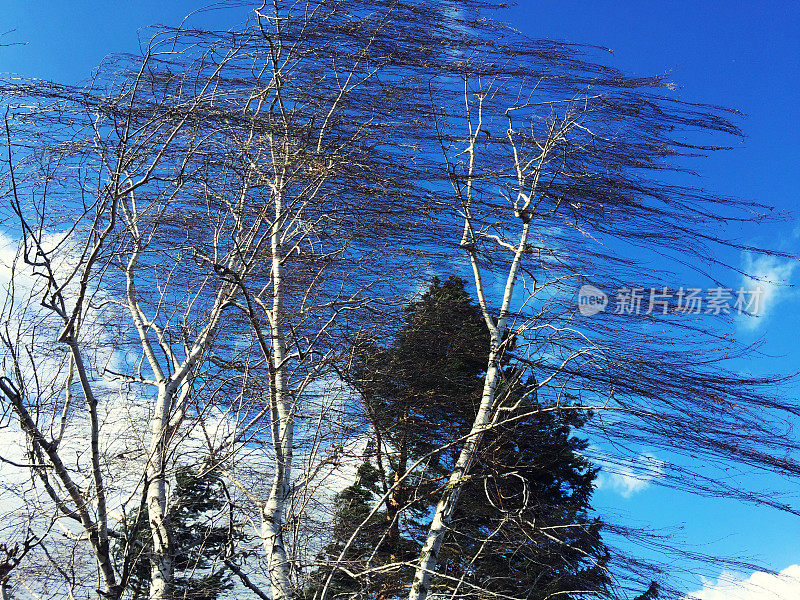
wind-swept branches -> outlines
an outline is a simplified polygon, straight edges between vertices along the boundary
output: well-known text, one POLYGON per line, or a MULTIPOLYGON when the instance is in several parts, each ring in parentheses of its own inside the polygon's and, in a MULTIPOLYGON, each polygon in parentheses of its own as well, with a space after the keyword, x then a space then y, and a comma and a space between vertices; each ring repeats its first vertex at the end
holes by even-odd
MULTIPOLYGON (((256 595, 293 600, 303 595, 327 534, 318 523, 337 501, 344 458, 362 457, 368 434, 377 465, 348 494, 363 501, 348 530, 314 593, 326 600, 342 572, 386 600, 406 594, 422 600, 434 589, 456 596, 511 597, 511 577, 486 572, 487 556, 521 543, 520 561, 536 562, 533 544, 562 551, 592 574, 551 588, 561 594, 616 593, 586 502, 562 518, 532 514, 531 480, 548 469, 522 463, 514 437, 556 425, 583 475, 572 479, 588 494, 591 450, 564 433, 578 422, 617 464, 629 464, 625 443, 796 474, 797 441, 780 428, 799 411, 767 387, 780 379, 743 376, 727 368, 710 315, 690 321, 669 301, 661 311, 580 313, 574 295, 581 286, 677 288, 677 267, 698 276, 724 261, 713 248, 741 248, 714 229, 758 213, 760 208, 678 184, 690 158, 717 147, 707 136, 740 136, 733 111, 677 101, 663 78, 629 77, 595 59, 593 48, 527 38, 486 18, 490 3, 325 0, 264 2, 242 26, 224 31, 159 27, 141 55, 117 57, 104 64, 86 89, 17 79, 0 83, 6 109, 2 217, 19 249, 9 264, 4 326, 3 403, 29 446, 25 466, 71 536, 92 549, 102 595, 121 599, 138 563, 149 561, 149 597, 169 599, 181 559, 171 518, 178 473, 218 478, 226 484, 230 534, 220 558, 256 595), (385 348, 407 342, 397 318, 418 283, 443 270, 470 278, 478 329, 471 327, 468 394, 448 395, 385 348), (133 505, 150 532, 147 554, 131 542, 114 558, 108 546, 133 505), (114 398, 137 407, 124 449, 116 453, 108 412, 114 398), (368 336, 379 359, 371 384, 352 375, 354 357, 368 336), (402 526, 420 505, 432 509, 404 544, 402 526), (350 558, 365 530, 381 532, 369 554, 350 558), (462 500, 482 494, 496 510, 469 515, 462 500), (116 485, 134 455, 140 472, 116 485), (255 547, 260 547, 265 573, 252 573, 255 547), (86 430, 86 449, 75 448, 77 423, 86 430), (386 406, 395 401, 400 420, 388 419, 386 406), (429 418, 426 443, 414 428, 429 418), (470 555, 452 557, 456 545, 470 555)), ((696 468, 664 462, 659 471, 664 483, 794 508, 706 477, 696 468)), ((444 327, 436 342, 452 346, 459 333, 444 327)), ((547 574, 524 579, 532 595, 547 574)), ((543 457, 528 447, 527 463, 543 457)))
MULTIPOLYGON (((638 281, 642 288, 679 288, 669 269, 649 270, 645 257, 661 255, 702 275, 705 264, 722 262, 711 252, 735 244, 712 232, 730 219, 746 219, 761 207, 662 182, 667 173, 684 170, 686 158, 713 149, 702 141, 691 143, 677 136, 684 130, 738 135, 732 111, 671 100, 658 89, 670 86, 659 79, 629 78, 603 66, 586 64, 580 51, 553 44, 549 57, 536 55, 530 42, 503 28, 487 44, 464 56, 458 77, 444 77, 429 86, 442 162, 452 193, 452 205, 464 226, 449 242, 466 253, 489 336, 484 393, 470 432, 439 501, 421 553, 410 597, 416 600, 426 597, 436 576, 439 550, 446 536, 458 535, 451 522, 484 434, 505 417, 502 400, 494 395, 501 380, 498 359, 506 351, 521 369, 535 376, 537 397, 559 405, 585 406, 598 415, 587 425, 612 443, 635 440, 678 454, 704 455, 786 472, 795 469, 797 442, 776 432, 797 411, 792 403, 774 396, 769 386, 780 381, 779 377, 746 377, 725 368, 709 315, 700 323, 681 320, 673 305, 663 309, 673 315, 659 319, 652 310, 579 313, 575 292, 587 282, 613 290, 638 281), (695 349, 711 348, 706 356, 695 349)), ((716 492, 753 500, 753 496, 720 486, 716 492)))

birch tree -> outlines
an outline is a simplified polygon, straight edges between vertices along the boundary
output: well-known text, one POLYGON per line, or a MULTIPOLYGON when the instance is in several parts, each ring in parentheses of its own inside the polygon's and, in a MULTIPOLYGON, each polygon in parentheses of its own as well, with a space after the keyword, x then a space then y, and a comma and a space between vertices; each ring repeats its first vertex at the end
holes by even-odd
MULTIPOLYGON (((705 275, 707 265, 725 265, 716 253, 742 248, 716 231, 725 224, 765 213, 765 206, 721 198, 701 190, 664 182, 668 174, 683 170, 687 158, 719 148, 700 140, 704 134, 740 136, 733 111, 682 102, 668 96, 671 84, 662 78, 630 78, 600 63, 587 62, 588 54, 568 45, 528 40, 500 26, 489 41, 478 31, 475 50, 462 54, 456 74, 431 87, 444 172, 451 186, 453 208, 463 222, 459 237, 451 240, 467 260, 490 339, 482 400, 438 503, 419 558, 408 598, 422 600, 431 593, 442 543, 449 532, 463 486, 469 478, 483 437, 517 407, 498 391, 504 376, 498 359, 505 351, 534 378, 533 392, 563 405, 578 400, 580 410, 596 410, 597 434, 626 446, 633 439, 680 454, 728 459, 780 472, 795 472, 797 441, 777 433, 798 408, 774 394, 770 386, 781 378, 743 376, 726 367, 723 359, 697 358, 698 348, 718 349, 713 325, 660 317, 680 309, 675 300, 664 303, 661 316, 646 310, 602 313, 591 320, 578 314, 575 293, 586 282, 611 290, 639 280, 643 289, 677 289, 676 276, 651 270, 645 262, 657 254, 705 275)), ((737 492, 720 482, 705 480, 709 487, 698 486, 686 469, 665 470, 669 485, 685 486, 695 492, 736 496, 795 512, 797 508, 769 497, 737 492)))
MULTIPOLYGON (((406 306, 402 329, 388 349, 376 344, 359 344, 347 380, 359 391, 374 434, 354 483, 337 497, 333 542, 326 549, 308 596, 317 594, 332 561, 331 589, 338 595, 349 593, 357 597, 393 598, 402 594, 410 581, 409 562, 419 552, 430 515, 443 486, 443 477, 455 463, 454 447, 445 447, 468 431, 480 398, 487 335, 480 311, 464 290, 465 281, 453 276, 443 283, 435 278, 420 300, 406 306), (377 494, 384 503, 379 513, 370 510, 377 494), (336 572, 335 558, 343 553, 343 572, 336 572), (345 553, 341 550, 354 531, 356 536, 345 553)), ((499 596, 543 598, 555 593, 568 597, 579 590, 601 597, 607 595, 609 553, 600 538, 601 521, 589 517, 589 500, 597 472, 583 455, 587 442, 570 436, 571 428, 579 429, 588 415, 566 407, 540 406, 531 385, 525 385, 504 355, 501 359, 503 392, 518 406, 484 437, 464 491, 468 498, 456 511, 437 584, 438 593, 468 597, 499 596)))
MULTIPOLYGON (((104 482, 98 404, 104 392, 104 375, 153 396, 150 443, 142 488, 154 542, 150 597, 166 597, 172 573, 172 551, 165 513, 167 504, 169 440, 186 415, 192 388, 192 377, 205 356, 236 288, 210 268, 192 282, 180 276, 184 261, 199 260, 198 247, 165 239, 162 233, 189 219, 176 200, 189 189, 180 173, 198 169, 198 144, 206 142, 190 123, 205 100, 202 86, 199 94, 174 97, 148 94, 142 90, 155 83, 143 75, 151 67, 152 54, 145 56, 138 71, 119 83, 119 91, 110 97, 53 87, 54 104, 17 115, 22 130, 41 141, 60 126, 69 131, 66 140, 41 148, 24 148, 23 166, 12 163, 11 148, 24 145, 11 137, 12 124, 7 120, 12 210, 17 215, 22 244, 20 260, 41 283, 35 291, 50 320, 61 324, 53 340, 68 349, 64 396, 54 396, 55 406, 62 405, 62 429, 74 407, 71 392, 74 377, 86 404, 91 442, 91 490, 87 495, 74 480, 58 450, 59 432, 48 434, 34 418, 42 404, 28 377, 39 377, 41 366, 32 361, 23 367, 19 338, 7 330, 4 338, 16 381, 6 379, 3 389, 43 468, 52 468, 68 498, 61 498, 48 479, 44 486, 65 515, 79 520, 95 552, 105 596, 119 597, 123 589, 109 555, 107 486, 104 482), (118 374, 110 357, 97 364, 97 328, 105 325, 109 306, 116 307, 111 318, 129 315, 127 323, 139 339, 139 355, 148 366, 118 374), (58 193, 67 196, 78 193, 78 206, 68 201, 52 214, 47 207, 58 193), (171 264, 162 253, 153 261, 153 252, 168 253, 174 248, 171 264), (112 282, 116 286, 99 295, 98 286, 112 282), (14 175, 24 167, 30 168, 21 179, 14 175)), ((236 252, 220 241, 238 215, 228 213, 219 217, 204 249, 232 272, 241 272, 254 243, 251 232, 234 233, 236 252)), ((38 346, 41 329, 27 332, 38 346)))
MULTIPOLYGON (((131 574, 109 555, 109 493, 119 494, 109 476, 116 469, 101 412, 111 394, 147 405, 148 432, 140 435, 145 470, 126 500, 146 508, 152 539, 150 598, 168 599, 174 576, 175 549, 168 517, 175 464, 188 449, 187 433, 216 404, 235 416, 233 432, 218 439, 209 433, 200 471, 222 473, 253 504, 274 600, 298 597, 302 523, 325 468, 338 460, 331 406, 320 402, 321 388, 337 386, 336 371, 357 331, 396 314, 419 272, 462 265, 470 272, 489 340, 481 398, 469 432, 430 451, 456 455, 409 585, 411 600, 425 599, 437 575, 438 555, 486 432, 515 417, 518 398, 504 393, 501 355, 512 358, 517 372, 532 376, 532 392, 554 404, 596 411, 595 434, 708 458, 730 456, 739 463, 796 474, 796 441, 783 432, 781 419, 797 409, 765 387, 775 378, 742 377, 711 355, 697 361, 698 349, 721 346, 707 323, 622 313, 579 318, 573 295, 579 285, 665 287, 664 276, 644 264, 654 254, 694 266, 694 274, 721 261, 712 248, 745 249, 713 231, 731 220, 746 220, 765 207, 740 203, 663 179, 683 169, 683 159, 714 149, 696 135, 740 135, 733 111, 675 101, 664 78, 631 78, 597 60, 593 49, 524 38, 485 17, 489 3, 326 0, 298 3, 277 1, 260 5, 245 25, 226 31, 160 28, 139 57, 118 57, 105 64, 87 88, 18 80, 2 82, 6 123, 3 222, 14 230, 20 253, 13 259, 2 338, 6 359, 0 391, 30 449, 30 470, 75 539, 91 549, 101 595, 119 599, 131 574), (239 457, 266 441, 271 464, 256 467, 268 490, 253 489, 237 470, 239 457), (85 422, 89 447, 76 449, 74 421, 85 422)), ((787 502, 730 486, 682 467, 665 465, 665 482, 710 494, 723 493, 795 511, 787 502)), ((352 408, 338 405, 338 419, 354 419, 352 408)))
MULTIPOLYGON (((267 373, 265 395, 247 397, 243 429, 211 453, 228 457, 267 421, 274 455, 273 484, 265 499, 257 499, 273 597, 292 597, 291 568, 283 535, 292 491, 296 416, 300 401, 313 382, 326 375, 326 365, 349 315, 376 299, 386 266, 410 264, 408 257, 390 261, 403 231, 417 243, 427 235, 415 218, 424 216, 425 197, 401 179, 412 171, 408 150, 385 144, 387 132, 400 136, 417 128, 410 107, 418 96, 403 80, 396 62, 409 63, 414 51, 390 43, 395 7, 373 14, 360 2, 320 2, 302 9, 291 4, 260 8, 249 24, 233 32, 164 29, 153 38, 141 58, 122 57, 103 68, 88 90, 38 82, 7 84, 7 195, 22 243, 19 265, 41 284, 28 299, 38 298, 61 329, 53 338, 71 351, 53 377, 52 401, 68 420, 73 409, 72 378, 77 376, 90 423, 92 487, 88 490, 75 483, 56 444, 34 419, 43 400, 31 388, 38 365, 21 354, 26 342, 12 331, 4 338, 12 367, 3 391, 30 442, 41 451, 39 472, 53 467, 69 499, 53 491, 52 498, 67 515, 76 516, 95 553, 105 595, 120 597, 128 573, 117 573, 109 555, 107 493, 97 407, 111 380, 128 393, 152 399, 146 469, 139 486, 152 535, 150 598, 168 598, 173 577, 175 550, 168 520, 172 466, 181 438, 210 382, 242 370, 236 347, 218 340, 250 334, 261 357, 235 377, 249 396, 257 388, 252 377, 267 373), (97 363, 96 328, 116 320, 117 338, 104 363, 97 363), (47 241, 57 231, 53 248, 47 241)), ((41 326, 25 332, 38 345, 46 338, 41 326)), ((410 4, 404 12, 420 23, 410 4)))

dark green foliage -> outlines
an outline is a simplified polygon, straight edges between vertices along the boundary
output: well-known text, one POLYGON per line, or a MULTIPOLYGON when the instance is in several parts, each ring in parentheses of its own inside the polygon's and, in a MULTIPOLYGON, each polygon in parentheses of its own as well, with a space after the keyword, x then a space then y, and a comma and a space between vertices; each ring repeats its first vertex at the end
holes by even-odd
MULTIPOLYGON (((212 519, 224 506, 222 481, 211 472, 198 478, 188 466, 177 469, 173 502, 169 509, 168 518, 173 527, 171 545, 174 550, 174 562, 175 574, 172 593, 175 597, 190 600, 214 600, 225 591, 233 588, 223 561, 229 534, 227 527, 215 526, 212 519)), ((129 560, 128 594, 131 599, 147 598, 150 581, 149 553, 152 545, 151 533, 146 518, 146 509, 140 509, 123 535, 123 541, 118 544, 117 555, 121 554, 122 545, 126 543, 134 549, 129 560)))
POLYGON ((360 391, 373 416, 374 424, 400 455, 405 448, 410 455, 419 456, 450 442, 467 429, 479 402, 489 343, 489 337, 478 308, 472 302, 464 288, 465 282, 457 277, 451 277, 443 283, 436 277, 420 300, 406 307, 404 326, 393 344, 387 348, 380 348, 373 344, 366 344, 357 355, 356 365, 349 374, 350 383, 360 391))
MULTIPOLYGON (((587 442, 572 435, 589 416, 568 406, 556 409, 538 404, 533 376, 522 384, 523 372, 515 369, 506 355, 500 395, 507 409, 504 422, 485 435, 439 558, 439 576, 432 583, 437 593, 484 598, 477 590, 541 600, 552 594, 567 600, 581 596, 571 590, 592 590, 594 598, 607 592, 609 578, 606 569, 609 554, 601 539, 602 522, 589 516, 591 495, 597 471, 582 455, 587 442)), ((466 293, 464 280, 453 276, 443 283, 436 278, 420 300, 407 306, 403 327, 393 344, 384 349, 373 343, 362 344, 348 377, 363 399, 377 438, 356 482, 337 496, 333 543, 326 549, 324 560, 335 559, 352 532, 366 517, 377 498, 395 484, 384 505, 359 533, 344 560, 353 574, 364 568, 366 558, 372 556, 371 567, 413 559, 422 541, 430 514, 459 443, 432 455, 421 469, 407 473, 414 461, 468 433, 480 400, 489 345, 487 330, 480 310, 466 293), (379 457, 377 452, 388 447, 392 451, 379 457)), ((333 577, 333 596, 386 599, 406 595, 407 566, 391 571, 355 578, 339 572, 333 577)))
POLYGON ((637 600, 657 600, 660 596, 660 590, 659 585, 655 582, 651 582, 650 586, 645 593, 634 599, 637 600))
MULTIPOLYGON (((456 276, 442 282, 436 277, 420 299, 406 307, 403 326, 393 344, 385 348, 366 343, 359 349, 354 366, 348 374, 349 382, 360 392, 371 420, 379 451, 393 450, 375 462, 384 470, 378 472, 382 494, 392 487, 381 516, 383 531, 373 539, 373 546, 380 541, 373 563, 384 564, 413 559, 422 543, 427 526, 428 513, 441 479, 458 450, 458 444, 447 445, 468 432, 481 396, 489 337, 478 308, 473 303, 465 290, 465 282, 456 276), (408 472, 410 463, 427 454, 425 474, 408 472)), ((374 576, 379 600, 402 594, 405 584, 410 578, 405 567, 374 576)))
MULTIPOLYGON (((518 409, 508 412, 507 422, 484 436, 480 454, 463 489, 459 507, 452 523, 453 533, 446 541, 441 556, 442 568, 461 573, 466 572, 465 582, 497 593, 533 599, 543 599, 555 594, 561 598, 581 597, 568 593, 575 590, 592 591, 600 598, 606 592, 610 581, 606 570, 609 554, 601 539, 602 522, 589 516, 590 500, 597 471, 582 455, 587 443, 571 434, 586 421, 586 414, 569 408, 550 410, 524 395, 536 385, 531 381, 506 392, 509 399, 519 403, 518 409)), ((462 587, 461 593, 469 594, 470 588, 462 587)), ((446 587, 452 586, 447 582, 439 582, 446 587)))

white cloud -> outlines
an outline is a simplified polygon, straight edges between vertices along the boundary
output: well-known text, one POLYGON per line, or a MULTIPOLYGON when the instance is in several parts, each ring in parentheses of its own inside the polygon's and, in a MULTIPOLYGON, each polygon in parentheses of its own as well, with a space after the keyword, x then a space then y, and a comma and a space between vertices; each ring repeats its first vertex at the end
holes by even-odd
POLYGON ((716 581, 710 580, 704 581, 703 589, 692 593, 686 596, 686 600, 796 600, 800 595, 800 565, 791 565, 776 575, 760 572, 755 572, 747 578, 730 573, 722 573, 716 581))
POLYGON ((617 459, 611 460, 607 458, 598 460, 601 464, 602 470, 596 481, 596 488, 601 489, 610 489, 618 493, 624 498, 628 498, 647 489, 653 480, 662 476, 665 462, 648 452, 643 452, 633 459, 617 459))
POLYGON ((744 328, 752 330, 762 325, 789 285, 792 273, 797 265, 794 261, 781 260, 771 256, 761 256, 755 257, 747 251, 743 256, 744 260, 744 270, 749 276, 742 276, 741 288, 746 292, 746 300, 750 300, 753 304, 745 308, 750 315, 742 315, 739 322, 744 328))
POLYGON ((611 473, 598 480, 598 488, 606 487, 606 485, 617 492, 626 499, 646 489, 650 486, 650 481, 636 476, 630 473, 611 473))

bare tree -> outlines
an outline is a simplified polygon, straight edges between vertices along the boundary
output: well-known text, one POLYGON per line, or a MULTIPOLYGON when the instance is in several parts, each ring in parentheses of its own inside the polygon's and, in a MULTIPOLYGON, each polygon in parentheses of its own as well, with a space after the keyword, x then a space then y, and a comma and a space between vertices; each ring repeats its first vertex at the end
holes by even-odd
MULTIPOLYGON (((672 84, 659 78, 631 78, 600 64, 586 62, 584 51, 561 44, 529 41, 502 27, 462 59, 460 74, 443 78, 433 94, 438 138, 457 213, 463 220, 462 234, 453 240, 468 259, 490 339, 483 399, 435 511, 408 598, 425 599, 437 574, 437 557, 485 432, 499 425, 514 408, 498 391, 503 378, 498 356, 510 352, 519 366, 535 377, 532 392, 556 405, 595 412, 596 433, 624 447, 636 439, 672 452, 733 460, 780 472, 797 472, 797 441, 779 433, 798 407, 774 395, 770 386, 781 378, 743 376, 725 367, 725 360, 713 358, 721 342, 708 316, 696 325, 663 315, 681 310, 674 299, 662 302, 663 310, 617 311, 586 317, 579 314, 574 292, 585 282, 609 289, 638 286, 665 291, 681 287, 674 274, 649 269, 645 261, 657 254, 704 275, 706 265, 724 265, 713 253, 718 247, 742 248, 714 231, 731 221, 747 220, 767 207, 714 196, 701 190, 665 183, 666 174, 684 169, 683 159, 716 148, 678 135, 684 129, 739 136, 731 111, 673 100, 661 92, 672 84), (461 110, 453 102, 456 75, 461 79, 461 110), (698 361, 698 348, 712 349, 698 361), (677 340, 689 334, 688 344, 677 340)), ((706 489, 795 511, 796 507, 713 483, 706 489)), ((671 485, 696 486, 696 480, 676 471, 665 474, 671 485)))
MULTIPOLYGON (((394 63, 398 55, 386 52, 390 8, 378 15, 360 14, 366 4, 322 1, 308 10, 275 5, 272 16, 259 11, 254 22, 237 32, 162 30, 138 59, 123 58, 103 68, 89 90, 40 83, 7 85, 4 92, 19 104, 29 97, 36 106, 7 114, 8 194, 23 242, 21 262, 41 284, 25 301, 38 297, 60 331, 52 337, 70 350, 53 379, 51 401, 67 419, 74 408, 71 379, 77 376, 90 421, 92 490, 75 483, 62 454, 35 418, 43 399, 32 388, 38 365, 21 354, 26 342, 9 330, 4 338, 16 381, 7 378, 3 390, 45 468, 53 467, 70 500, 53 490, 52 497, 66 515, 76 515, 94 550, 106 596, 120 597, 127 573, 116 574, 110 554, 107 496, 97 407, 110 379, 132 394, 152 399, 146 467, 140 486, 153 540, 150 597, 167 598, 174 567, 168 511, 171 464, 180 443, 180 431, 201 401, 219 401, 219 393, 208 395, 209 383, 235 374, 248 394, 258 389, 253 377, 266 376, 264 395, 249 399, 242 430, 213 452, 226 458, 267 420, 274 456, 273 485, 259 507, 273 597, 295 596, 283 534, 292 487, 295 415, 314 382, 330 374, 326 366, 339 348, 336 338, 358 310, 375 302, 387 278, 383 270, 412 262, 396 247, 427 235, 417 219, 425 218, 426 198, 401 178, 414 168, 403 158, 413 152, 384 145, 389 131, 398 136, 417 128, 394 63), (110 319, 117 321, 113 352, 97 364, 97 329, 110 319), (261 358, 238 360, 244 321, 261 358), (79 199, 47 211, 55 191, 79 199), (49 246, 49 236, 65 222, 64 238, 49 246)), ((41 343, 44 329, 33 327, 24 332, 33 342, 41 343)))
MULTIPOLYGON (((632 78, 592 59, 593 50, 560 43, 527 39, 498 24, 491 25, 467 8, 439 5, 438 43, 450 50, 418 67, 428 73, 430 136, 415 142, 434 155, 429 142, 437 145, 442 162, 426 174, 426 181, 452 214, 437 221, 442 237, 435 250, 458 264, 459 253, 470 268, 490 339, 483 397, 438 504, 409 589, 411 599, 426 598, 436 577, 448 577, 438 570, 438 553, 451 528, 462 485, 469 478, 485 432, 503 425, 519 406, 499 391, 504 378, 498 357, 511 354, 519 369, 536 380, 531 391, 555 407, 596 413, 590 425, 600 440, 610 440, 621 455, 603 457, 607 463, 632 464, 638 442, 681 456, 727 461, 782 473, 797 473, 797 440, 786 434, 798 407, 778 394, 781 377, 741 375, 724 358, 750 351, 731 344, 714 324, 731 316, 725 311, 709 311, 696 321, 689 318, 681 295, 684 285, 671 270, 675 264, 725 290, 719 278, 728 265, 716 254, 722 249, 756 251, 791 259, 774 251, 744 247, 716 231, 730 223, 762 219, 769 207, 725 198, 674 183, 690 158, 722 147, 706 140, 711 134, 739 136, 735 111, 682 102, 670 96, 672 84, 663 78, 632 78), (648 309, 648 297, 637 311, 624 308, 588 317, 579 314, 576 293, 583 283, 613 289, 656 290, 662 302, 648 309), (653 257, 661 257, 661 269, 648 266, 653 257)), ((703 472, 706 464, 693 469, 659 460, 642 467, 657 473, 662 483, 702 494, 724 495, 796 512, 798 508, 772 494, 733 487, 703 472)), ((344 558, 356 530, 333 565, 352 577, 368 577, 379 568, 351 572, 344 558)), ((389 488, 361 525, 365 526, 392 493, 389 488)), ((324 599, 331 576, 320 593, 324 599)))
MULTIPOLYGON (((356 331, 395 313, 417 273, 453 265, 470 269, 490 340, 483 392, 471 431, 433 451, 458 449, 409 585, 411 600, 425 599, 438 575, 438 555, 485 432, 515 417, 515 398, 502 393, 501 354, 536 381, 531 391, 558 407, 597 412, 596 433, 622 443, 645 439, 653 446, 794 473, 796 441, 780 431, 780 418, 797 410, 764 387, 776 380, 735 375, 714 358, 696 359, 696 347, 720 342, 708 324, 657 315, 601 314, 589 319, 578 316, 573 291, 586 282, 606 287, 678 285, 630 254, 631 248, 703 270, 715 264, 714 244, 739 249, 712 230, 761 209, 667 182, 689 156, 713 149, 682 131, 740 135, 730 110, 682 103, 665 96, 669 83, 659 78, 632 78, 593 60, 591 49, 524 38, 480 14, 485 3, 318 0, 264 3, 245 25, 232 31, 161 28, 139 57, 121 57, 105 64, 87 90, 39 82, 6 82, 6 149, 3 191, 20 243, 6 302, 5 372, 0 389, 30 447, 31 470, 54 506, 92 550, 102 596, 121 598, 134 560, 110 556, 109 491, 116 495, 101 409, 110 394, 142 400, 150 427, 141 437, 145 470, 127 499, 145 508, 152 537, 150 598, 169 598, 176 556, 169 519, 171 477, 192 430, 208 434, 198 470, 224 472, 254 507, 273 599, 299 597, 308 507, 343 451, 337 443, 361 426, 353 407, 322 401, 323 392, 342 387, 335 373, 356 331), (256 465, 266 489, 251 486, 239 465, 254 445, 269 446, 269 465, 256 465), (218 437, 206 431, 208 412, 216 404, 232 417, 232 431, 218 437), (85 423, 89 450, 62 441, 76 419, 85 423)), ((795 507, 708 479, 697 492, 731 494, 795 511, 795 507)), ((694 486, 698 479, 664 466, 669 484, 694 486)), ((256 588, 232 552, 226 559, 256 588)), ((386 486, 384 502, 401 482, 386 486)))

